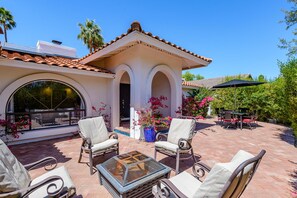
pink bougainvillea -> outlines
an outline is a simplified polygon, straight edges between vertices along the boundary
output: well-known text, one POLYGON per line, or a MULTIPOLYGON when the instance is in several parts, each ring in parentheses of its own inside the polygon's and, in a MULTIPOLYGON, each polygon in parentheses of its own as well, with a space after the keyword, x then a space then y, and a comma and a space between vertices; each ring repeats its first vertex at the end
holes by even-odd
POLYGON ((5 131, 5 136, 6 134, 10 134, 15 138, 19 138, 18 132, 29 127, 31 123, 30 124, 29 117, 27 116, 20 116, 14 121, 13 121, 9 119, 0 119, 0 126, 2 126, 3 127, 5 131))
POLYGON ((163 108, 168 108, 168 106, 162 103, 167 100, 167 97, 163 96, 159 96, 161 97, 151 97, 148 102, 148 108, 144 108, 140 110, 137 111, 138 116, 139 114, 139 118, 136 122, 134 119, 134 126, 136 125, 140 125, 143 127, 154 127, 155 131, 157 131, 157 128, 163 127, 167 127, 169 126, 172 119, 170 116, 164 117, 163 116, 160 112, 160 109, 163 108))
POLYGON ((178 107, 178 110, 175 112, 185 116, 190 116, 195 117, 199 119, 204 119, 205 116, 206 118, 207 111, 207 107, 208 107, 210 102, 213 101, 213 98, 209 96, 208 96, 204 98, 200 101, 197 100, 193 97, 185 97, 183 96, 182 102, 182 106, 178 107))

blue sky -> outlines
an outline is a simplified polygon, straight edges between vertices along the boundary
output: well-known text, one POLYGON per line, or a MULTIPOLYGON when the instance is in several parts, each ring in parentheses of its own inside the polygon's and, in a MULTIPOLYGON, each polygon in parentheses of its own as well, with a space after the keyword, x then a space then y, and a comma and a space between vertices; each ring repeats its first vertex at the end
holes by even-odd
MULTIPOLYGON (((249 73, 255 76, 262 74, 269 78, 273 78, 279 76, 278 60, 287 61, 286 51, 278 48, 279 38, 291 38, 291 30, 285 31, 285 24, 279 23, 284 17, 282 9, 289 9, 291 5, 285 0, 253 0, 245 1, 231 0, 225 1, 217 0, 175 1, 171 0, 155 1, 128 0, 124 1, 104 1, 92 0, 88 1, 36 0, 1 0, 0 5, 11 11, 18 26, 7 34, 9 43, 35 47, 37 40, 51 41, 53 39, 62 41, 64 45, 76 48, 79 57, 87 54, 88 50, 76 36, 79 32, 78 23, 83 22, 87 19, 95 19, 97 24, 101 27, 104 38, 106 42, 127 31, 132 21, 137 20, 141 23, 143 29, 161 37, 196 53, 214 59, 208 67, 190 70, 193 73, 202 75, 208 78, 230 75, 249 73)), ((5 40, 1 34, 0 41, 5 40)))

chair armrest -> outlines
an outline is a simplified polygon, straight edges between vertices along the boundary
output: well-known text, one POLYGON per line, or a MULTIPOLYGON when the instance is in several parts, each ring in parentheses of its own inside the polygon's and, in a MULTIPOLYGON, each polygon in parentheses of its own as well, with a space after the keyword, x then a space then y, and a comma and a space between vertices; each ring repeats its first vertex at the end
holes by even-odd
POLYGON ((0 194, 0 197, 15 197, 15 196, 19 197, 26 198, 33 192, 39 188, 50 183, 52 183, 53 184, 48 185, 47 188, 47 193, 49 196, 50 197, 55 197, 60 194, 64 187, 64 183, 63 179, 59 176, 51 176, 33 185, 26 188, 21 189, 13 192, 0 194), (60 187, 53 183, 51 182, 58 181, 56 180, 61 180, 62 184, 60 187), (54 188, 57 189, 51 192, 50 193, 50 188, 54 188))
POLYGON ((44 158, 38 161, 25 165, 23 166, 28 170, 30 170, 42 164, 44 164, 44 168, 46 171, 53 170, 55 167, 56 169, 57 163, 57 159, 53 157, 47 157, 45 158, 44 158))
POLYGON ((162 198, 167 197, 171 197, 170 194, 174 194, 175 196, 173 197, 186 198, 186 197, 171 181, 167 179, 162 179, 158 181, 157 186, 157 194, 155 194, 155 197, 159 197, 162 198), (161 184, 165 185, 163 186, 165 187, 161 188, 161 184))
POLYGON ((160 133, 160 132, 156 134, 156 141, 160 141, 161 140, 164 138, 164 140, 167 140, 168 134, 160 133))
POLYGON ((193 173, 200 181, 203 176, 204 178, 205 172, 210 172, 211 168, 207 165, 203 163, 199 162, 197 162, 193 165, 192 170, 193 173))
POLYGON ((109 139, 113 138, 114 139, 118 139, 118 135, 114 132, 111 132, 109 136, 109 139))
POLYGON ((180 138, 178 142, 179 149, 184 150, 188 150, 192 148, 190 141, 188 139, 180 138))
POLYGON ((83 141, 82 145, 85 146, 86 145, 88 149, 91 149, 92 145, 91 139, 89 138, 84 137, 84 136, 79 130, 78 132, 80 136, 83 140, 83 141))

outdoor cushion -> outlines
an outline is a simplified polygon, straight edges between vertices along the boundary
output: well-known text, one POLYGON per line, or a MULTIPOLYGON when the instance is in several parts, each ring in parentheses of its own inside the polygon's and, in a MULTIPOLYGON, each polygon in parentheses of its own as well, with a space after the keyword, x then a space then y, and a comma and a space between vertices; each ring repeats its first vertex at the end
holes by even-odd
POLYGON ((1 161, 0 170, 0 193, 3 192, 9 192, 17 190, 28 187, 29 184, 31 180, 30 176, 28 172, 25 168, 16 158, 11 152, 3 141, 0 138, 0 157, 1 161))
POLYGON ((156 143, 155 141, 155 146, 161 148, 165 148, 163 149, 169 150, 175 152, 177 152, 178 147, 179 149, 178 145, 170 143, 171 142, 163 141, 157 141, 156 143))
MULTIPOLYGON (((214 165, 214 166, 208 174, 203 182, 197 191, 195 195, 195 197, 199 198, 202 197, 218 197, 224 186, 232 174, 239 165, 245 161, 249 159, 254 157, 253 155, 245 151, 241 150, 240 150, 233 158, 230 163, 218 163, 214 165)), ((247 173, 251 170, 252 166, 253 165, 250 165, 245 168, 245 170, 244 174, 247 175, 246 173, 247 173)), ((232 192, 230 187, 227 192, 228 193, 232 192)), ((234 188, 236 186, 233 186, 233 190, 234 188)))
POLYGON ((92 149, 92 152, 94 152, 106 149, 118 143, 118 140, 116 139, 109 139, 105 141, 104 142, 93 145, 91 149, 92 149))
MULTIPOLYGON (((195 193, 199 188, 201 184, 201 182, 190 174, 185 171, 169 179, 183 194, 190 198, 190 197, 194 197, 195 193)), ((152 190, 153 194, 156 194, 157 190, 157 186, 154 186, 152 190)), ((161 188, 163 188, 165 186, 161 184, 161 188)), ((171 196, 169 197, 174 197, 174 196, 171 192, 171 196)))
MULTIPOLYGON (((70 196, 74 194, 75 192, 75 187, 67 170, 64 166, 57 168, 42 175, 33 180, 30 186, 31 186, 41 181, 46 179, 51 176, 59 176, 63 179, 64 183, 64 188, 62 192, 63 193, 67 193, 67 191, 69 191, 68 194, 70 196)), ((47 184, 39 188, 29 195, 29 198, 35 198, 37 197, 42 198, 49 197, 47 194, 47 187, 51 184, 47 184)), ((58 189, 62 184, 63 183, 59 180, 56 181, 51 183, 57 184, 58 189)), ((49 190, 50 192, 56 190, 54 186, 52 189, 50 187, 49 190)))
POLYGON ((180 138, 188 139, 192 138, 195 128, 196 124, 195 120, 191 119, 180 119, 174 118, 171 123, 170 126, 169 130, 168 137, 167 141, 169 142, 177 145, 180 138))
POLYGON ((108 133, 103 117, 99 116, 101 117, 90 118, 84 119, 79 121, 78 123, 81 133, 85 136, 83 137, 89 138, 91 139, 92 145, 94 145, 105 141, 109 139, 108 133))

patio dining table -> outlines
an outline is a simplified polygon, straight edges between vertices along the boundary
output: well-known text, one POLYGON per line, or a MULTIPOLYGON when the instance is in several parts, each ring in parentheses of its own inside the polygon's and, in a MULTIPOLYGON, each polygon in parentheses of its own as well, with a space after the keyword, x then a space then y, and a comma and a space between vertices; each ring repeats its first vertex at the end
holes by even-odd
POLYGON ((232 112, 233 115, 239 116, 240 120, 240 127, 241 131, 243 127, 243 121, 242 123, 243 119, 243 115, 244 116, 250 115, 248 113, 238 112, 234 111, 236 112, 232 112))

